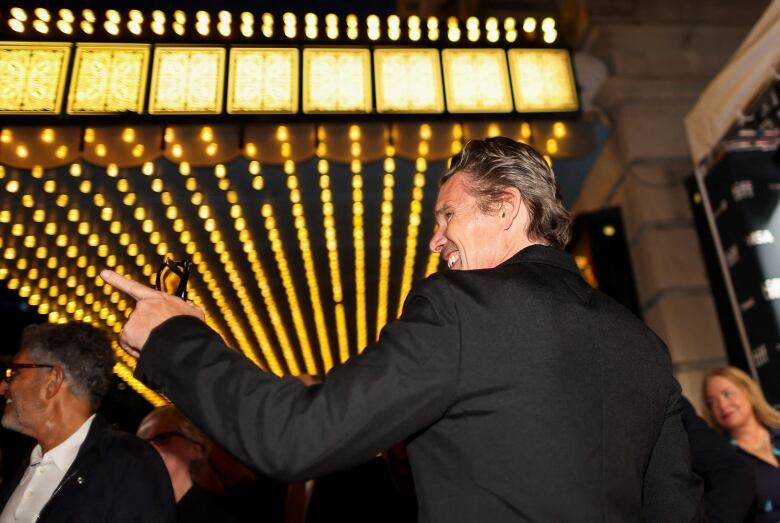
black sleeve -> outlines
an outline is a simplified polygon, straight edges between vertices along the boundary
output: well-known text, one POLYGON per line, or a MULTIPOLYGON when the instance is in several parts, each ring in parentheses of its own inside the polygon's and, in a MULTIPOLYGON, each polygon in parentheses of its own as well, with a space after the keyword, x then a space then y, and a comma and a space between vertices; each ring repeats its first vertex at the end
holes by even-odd
POLYGON ((704 480, 705 486, 704 500, 708 521, 728 523, 745 521, 756 496, 754 476, 746 464, 740 459, 735 450, 724 437, 708 426, 704 420, 699 417, 688 400, 682 396, 682 418, 691 448, 693 471, 704 480))
POLYGON ((248 359, 226 347, 220 337, 203 323, 192 317, 172 318, 154 330, 143 349, 135 375, 164 393, 194 422, 238 458, 267 475, 283 481, 314 477, 365 461, 381 450, 430 425, 444 414, 454 401, 459 365, 459 334, 457 314, 446 279, 435 276, 428 279, 410 293, 401 318, 387 325, 378 342, 367 347, 363 354, 332 370, 322 385, 308 388, 292 377, 281 378, 257 368, 248 359))
POLYGON ((667 406, 666 416, 659 436, 655 442, 645 474, 643 490, 643 516, 645 521, 704 521, 704 516, 701 501, 702 492, 701 481, 692 472, 690 451, 681 418, 682 405, 679 384, 672 378, 673 383, 672 390, 667 406))

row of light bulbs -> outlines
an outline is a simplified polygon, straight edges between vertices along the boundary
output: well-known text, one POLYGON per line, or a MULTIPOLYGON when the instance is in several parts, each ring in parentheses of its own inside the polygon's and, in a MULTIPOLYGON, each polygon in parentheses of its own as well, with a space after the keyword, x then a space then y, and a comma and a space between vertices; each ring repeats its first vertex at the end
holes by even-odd
MULTIPOLYGON (((551 156, 557 155, 560 149, 559 141, 569 136, 566 124, 562 122, 554 122, 552 128, 552 136, 545 140, 543 152, 548 163, 552 164, 551 156)), ((203 126, 199 133, 199 139, 206 145, 204 150, 207 156, 213 157, 217 154, 219 147, 215 140, 214 129, 210 126, 203 126)), ((134 142, 137 135, 134 128, 127 127, 122 130, 121 137, 123 142, 133 145, 130 154, 139 159, 145 153, 144 144, 134 142)), ((181 159, 185 152, 181 143, 175 143, 175 136, 172 128, 168 127, 164 133, 164 141, 170 145, 172 158, 181 159)), ((462 140, 462 126, 456 123, 453 127, 452 155, 460 151, 462 140)), ((46 144, 53 144, 56 139, 56 131, 52 128, 44 128, 39 135, 40 141, 46 144)), ((520 128, 520 140, 529 143, 532 137, 532 129, 529 123, 523 122, 520 128)), ((30 144, 17 144, 13 150, 18 158, 26 159, 30 154, 30 144)), ((11 129, 0 130, 0 144, 13 144, 14 138, 11 129)), ((282 157, 290 157, 291 145, 286 134, 284 139, 280 140, 282 157)), ((84 128, 83 137, 85 143, 93 144, 96 139, 94 128, 84 128)), ((98 143, 93 146, 97 157, 107 157, 109 151, 105 144, 98 143)), ((257 155, 257 146, 250 142, 244 145, 244 152, 250 159, 257 155)), ((58 145, 55 150, 55 157, 65 159, 69 151, 67 145, 58 145)), ((497 124, 490 124, 487 130, 486 137, 498 136, 501 130, 497 124)), ((357 159, 360 155, 360 143, 353 141, 351 145, 351 153, 357 159)), ((144 173, 154 169, 154 163, 147 161, 141 166, 144 173)), ((42 171, 41 166, 33 166, 32 176, 40 175, 42 171)), ((108 166, 109 172, 117 172, 118 167, 113 163, 108 166)), ((70 169, 80 171, 81 165, 75 162, 70 169)), ((286 127, 280 126, 281 131, 276 132, 288 133, 286 127)), ((324 130, 320 127, 317 132, 324 136, 324 130)), ((18 182, 11 181, 11 187, 18 186, 18 182)), ((319 144, 320 147, 326 147, 323 139, 319 144)), ((356 129, 360 132, 360 126, 352 126, 356 129)), ((262 178, 258 178, 258 183, 262 183, 262 178)), ((71 174, 77 176, 77 172, 71 174)))
POLYGON ((311 243, 299 186, 295 163, 291 158, 292 148, 289 139, 289 133, 286 127, 280 126, 277 133, 277 138, 280 143, 280 153, 285 160, 283 167, 284 171, 287 176, 286 181, 293 220, 297 235, 299 251, 303 262, 305 278, 309 292, 309 298, 313 311, 315 331, 319 345, 325 372, 329 371, 333 364, 330 346, 330 341, 326 324, 322 302, 319 290, 319 280, 316 273, 311 247, 311 243))
MULTIPOLYGON (((163 203, 168 205, 166 215, 169 219, 173 219, 173 230, 181 232, 180 241, 187 247, 187 251, 191 253, 195 262, 199 264, 199 272, 204 276, 204 280, 212 279, 208 268, 205 264, 198 251, 192 252, 194 249, 189 247, 194 245, 190 236, 187 231, 182 230, 182 224, 178 216, 181 212, 171 209, 176 209, 171 200, 170 195, 167 191, 161 191, 161 199, 163 203)), ((213 228, 213 225, 209 226, 210 217, 210 213, 203 211, 208 207, 204 207, 200 194, 195 183, 189 183, 195 178, 189 178, 186 185, 193 193, 192 204, 197 206, 199 216, 206 219, 204 229, 211 232, 210 239, 215 245, 215 251, 219 251, 218 246, 221 240, 218 234, 219 230, 213 228)), ((142 254, 138 254, 137 246, 133 243, 128 244, 129 236, 118 227, 114 229, 113 224, 120 225, 121 221, 112 221, 112 232, 118 236, 118 244, 127 246, 128 255, 135 256, 139 265, 143 264, 143 271, 145 275, 149 276, 153 273, 153 268, 144 258, 142 254)), ((132 194, 131 189, 125 178, 120 178, 117 182, 117 187, 118 191, 126 196, 123 198, 124 204, 130 206, 134 204, 134 199, 127 199, 127 195, 132 194)), ((101 256, 108 256, 107 260, 102 263, 108 266, 113 266, 118 269, 120 273, 125 273, 122 268, 116 266, 116 261, 110 261, 110 258, 116 256, 107 254, 108 248, 106 244, 101 244, 98 251, 101 256)), ((142 207, 133 207, 133 218, 146 224, 151 223, 148 218, 148 214, 144 211, 142 207)), ((239 209, 235 206, 231 208, 231 214, 234 218, 237 230, 243 232, 246 226, 240 222, 242 218, 241 213, 235 209, 239 209)), ((69 298, 68 300, 60 299, 69 309, 67 313, 76 313, 76 317, 80 317, 84 319, 83 313, 77 312, 81 309, 76 308, 75 301, 69 298)), ((122 301, 117 293, 112 293, 111 298, 111 302, 117 302, 120 314, 125 312, 127 306, 126 302, 122 301)), ((116 217, 109 206, 101 209, 101 217, 105 220, 116 217)), ((104 314, 109 320, 109 325, 114 325, 115 331, 118 326, 115 322, 118 315, 112 311, 108 315, 104 314)), ((77 221, 79 218, 76 208, 71 208, 68 212, 70 217, 69 221, 77 221)), ((160 240, 154 240, 155 235, 159 235, 159 232, 152 229, 144 229, 148 232, 150 242, 155 243, 160 240)), ((87 234, 89 222, 80 222, 79 227, 81 229, 81 234, 87 234)), ((49 318, 56 321, 65 318, 54 311, 54 314, 49 318)), ((215 173, 218 177, 223 176, 224 171, 218 165, 215 169, 215 173)), ((5 256, 6 259, 13 259, 12 251, 6 251, 5 256)), ((250 244, 248 248, 245 244, 244 251, 254 252, 254 247, 250 244)), ((100 194, 95 194, 95 200, 101 202, 104 200, 100 194)), ((220 304, 219 310, 223 311, 227 309, 224 302, 220 304)), ((92 264, 91 269, 91 276, 95 275, 96 270, 92 264)), ((0 218, 10 216, 7 210, 0 218)), ((18 227, 15 227, 12 231, 18 234, 18 227)), ((159 178, 153 178, 152 183, 153 185, 159 178)), ((67 281, 73 281, 73 275, 71 275, 67 281)), ((233 280, 233 274, 229 274, 229 279, 233 280)), ((79 262, 77 266, 83 266, 83 262, 79 262)), ((12 280, 10 287, 14 288, 14 283, 12 280)), ((127 368, 132 368, 132 363, 129 363, 127 368)), ((43 312, 50 312, 46 309, 42 308, 43 312)), ((78 294, 83 294, 83 285, 81 287, 82 291, 78 294)), ((76 245, 70 245, 74 250, 76 245)), ((88 244, 95 244, 91 240, 88 244)), ((277 373, 282 372, 278 368, 277 373)), ((85 258, 81 255, 80 260, 85 258)), ((164 246, 164 243, 157 244, 164 246)), ((264 214, 268 213, 264 209, 264 214)), ((95 280, 97 284, 100 280, 95 280)), ((307 369, 310 373, 312 369, 307 369)), ((293 372, 297 372, 296 368, 293 372)))
MULTIPOLYGON (((334 303, 334 311, 338 344, 339 358, 343 364, 349 357, 349 343, 345 310, 343 302, 343 288, 341 278, 337 235, 335 224, 334 208, 331 187, 331 179, 329 173, 329 162, 323 158, 327 153, 325 141, 320 141, 317 146, 317 154, 320 158, 317 163, 317 170, 319 174, 320 197, 322 204, 323 225, 325 230, 326 248, 328 259, 328 266, 331 283, 332 298, 334 303)), ((320 132, 318 138, 323 139, 323 133, 320 132)))
MULTIPOLYGON (((254 13, 247 11, 241 12, 235 21, 233 12, 222 10, 218 12, 213 21, 211 12, 200 10, 195 13, 195 31, 201 36, 209 36, 213 25, 217 34, 223 37, 231 37, 236 24, 241 35, 251 39, 255 34, 255 26, 259 25, 258 33, 269 39, 274 36, 275 16, 267 12, 260 15, 257 24, 254 13)), ((7 25, 15 32, 25 33, 28 21, 34 30, 42 34, 49 34, 51 24, 62 33, 68 35, 72 34, 76 25, 76 16, 71 9, 65 8, 57 10, 57 20, 48 9, 40 7, 34 9, 30 16, 23 7, 12 7, 7 25)), ((187 13, 179 9, 170 14, 160 10, 153 10, 149 16, 149 29, 156 35, 165 36, 167 23, 176 35, 183 36, 187 29, 187 13)), ((324 16, 324 32, 328 39, 338 39, 342 28, 350 41, 359 38, 359 18, 352 13, 344 18, 344 26, 340 27, 338 15, 332 13, 324 16)), ((492 43, 500 41, 500 28, 502 24, 506 41, 512 43, 518 39, 518 25, 515 17, 506 17, 501 25, 497 17, 489 17, 483 22, 485 38, 492 43)), ((540 28, 543 41, 551 44, 557 40, 556 21, 550 16, 539 21, 533 17, 525 17, 520 26, 521 30, 528 35, 534 35, 540 28)), ((105 11, 101 26, 109 35, 118 36, 122 30, 122 14, 113 8, 105 11)), ((141 11, 134 9, 126 14, 126 30, 134 36, 142 36, 146 19, 141 11)), ((319 16, 314 13, 306 13, 302 17, 305 37, 312 40, 319 38, 320 25, 319 16)), ((95 10, 83 9, 78 26, 86 35, 92 35, 99 24, 95 10)), ((290 39, 298 37, 298 15, 287 11, 281 17, 283 35, 290 39)), ((406 19, 406 30, 410 41, 420 41, 423 34, 423 19, 413 14, 406 19)), ((379 40, 382 35, 382 21, 378 15, 369 15, 365 20, 365 35, 371 40, 379 40)), ((388 40, 399 40, 402 35, 402 19, 396 15, 389 15, 384 22, 388 40)), ((479 41, 483 32, 480 19, 476 17, 468 17, 464 25, 466 38, 471 42, 479 41)), ((449 17, 445 20, 447 37, 450 42, 459 42, 464 31, 456 17, 449 17)), ((424 25, 429 41, 438 41, 441 31, 439 17, 428 17, 424 25)))

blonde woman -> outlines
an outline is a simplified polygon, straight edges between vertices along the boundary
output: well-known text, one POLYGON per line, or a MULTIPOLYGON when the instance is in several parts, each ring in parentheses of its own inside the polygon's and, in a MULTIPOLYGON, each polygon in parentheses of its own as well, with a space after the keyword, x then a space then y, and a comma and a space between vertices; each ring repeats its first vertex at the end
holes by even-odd
POLYGON ((757 494, 753 522, 767 523, 780 521, 780 412, 769 405, 756 383, 744 372, 734 367, 724 366, 709 372, 703 382, 703 396, 708 408, 706 414, 711 425, 727 434, 737 449, 739 455, 752 470, 756 481, 757 494))

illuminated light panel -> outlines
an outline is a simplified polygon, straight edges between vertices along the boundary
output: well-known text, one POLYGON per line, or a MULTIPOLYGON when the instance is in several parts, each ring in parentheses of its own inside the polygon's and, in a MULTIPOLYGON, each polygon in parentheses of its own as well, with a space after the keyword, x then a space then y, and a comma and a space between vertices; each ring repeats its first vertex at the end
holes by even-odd
POLYGON ((333 200, 329 173, 329 164, 327 160, 319 159, 317 168, 320 175, 320 181, 323 220, 328 258, 328 265, 331 278, 332 292, 334 303, 334 311, 336 319, 336 325, 340 362, 344 363, 349 357, 349 345, 345 314, 343 303, 343 290, 338 252, 338 247, 333 200))
MULTIPOLYGON (((264 204, 261 210, 268 238, 281 278, 290 309, 296 334, 300 343, 307 374, 314 375, 318 374, 312 352, 311 345, 303 318, 289 266, 275 218, 271 204, 264 204)), ((269 307, 269 313, 275 325, 283 323, 274 303, 273 312, 269 307)), ((270 288, 266 284, 268 296, 272 299, 270 288)), ((294 374, 300 374, 296 362, 294 374)), ((290 354, 291 360, 295 361, 294 355, 290 354)), ((257 256, 251 255, 254 260, 257 256)))
POLYGON ((444 111, 444 100, 440 69, 439 52, 434 49, 375 49, 374 56, 377 109, 378 113, 403 113, 407 112, 424 113, 440 113, 444 111))
POLYGON ((442 53, 447 106, 448 111, 454 113, 494 112, 499 113, 511 112, 513 108, 505 52, 500 49, 444 49, 442 53))
POLYGON ((67 112, 71 114, 86 113, 113 113, 129 111, 141 114, 143 109, 150 52, 150 45, 133 45, 119 46, 79 44, 76 53, 67 106, 67 112))
POLYGON ((0 113, 12 114, 27 113, 59 113, 64 92, 64 87, 71 44, 17 44, 3 41, 0 45, 0 113))
MULTIPOLYGON (((333 364, 328 333, 325 321, 319 289, 318 279, 316 274, 311 247, 310 237, 305 217, 304 207, 300 200, 300 192, 298 179, 295 173, 295 163, 291 160, 286 160, 284 170, 287 175, 287 183, 290 201, 292 205, 291 210, 297 234, 299 248, 303 262, 304 271, 314 316, 314 322, 325 374, 332 368, 333 364)), ((281 135, 283 127, 279 127, 277 135, 281 135)), ((283 149, 286 142, 281 144, 283 149)))
POLYGON ((384 161, 383 192, 383 199, 381 209, 379 275, 377 312, 376 321, 376 338, 378 339, 380 333, 387 321, 388 311, 389 278, 391 261, 392 245, 393 202, 395 179, 394 173, 396 168, 394 155, 395 151, 393 147, 389 145, 385 147, 387 156, 384 161))
POLYGON ((517 110, 521 112, 561 112, 578 111, 579 105, 575 81, 570 56, 567 50, 561 49, 511 49, 508 53, 512 83, 514 87, 514 99, 517 110))
POLYGON ((370 50, 364 49, 306 48, 303 52, 303 113, 343 113, 356 112, 367 113, 372 111, 370 66, 370 50))
POLYGON ((152 75, 151 92, 149 110, 151 114, 177 113, 200 114, 218 114, 222 108, 225 48, 165 47, 156 47, 152 75))
POLYGON ((230 70, 228 84, 227 112, 232 114, 247 113, 294 113, 298 111, 299 55, 296 48, 232 48, 230 54, 230 70))

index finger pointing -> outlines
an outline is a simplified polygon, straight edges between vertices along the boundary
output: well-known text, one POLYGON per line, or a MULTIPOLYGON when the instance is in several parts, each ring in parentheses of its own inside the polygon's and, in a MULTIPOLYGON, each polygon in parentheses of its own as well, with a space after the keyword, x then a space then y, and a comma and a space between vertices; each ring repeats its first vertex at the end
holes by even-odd
POLYGON ((120 275, 114 271, 105 269, 101 271, 100 276, 103 281, 112 287, 128 295, 137 301, 143 299, 155 297, 159 294, 159 292, 145 285, 120 275))

